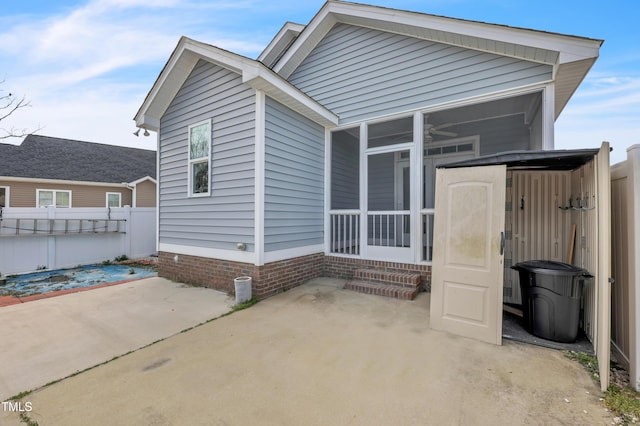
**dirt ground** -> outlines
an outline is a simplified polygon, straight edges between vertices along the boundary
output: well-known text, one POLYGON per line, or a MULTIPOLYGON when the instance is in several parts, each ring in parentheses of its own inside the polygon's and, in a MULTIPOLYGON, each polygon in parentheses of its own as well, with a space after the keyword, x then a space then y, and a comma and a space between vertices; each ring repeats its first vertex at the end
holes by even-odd
MULTIPOLYGON (((581 366, 558 351, 506 341, 500 347, 429 330, 429 294, 421 293, 415 301, 402 301, 341 290, 342 280, 319 279, 261 302, 251 308, 231 314, 35 392, 22 399, 33 407, 28 416, 42 426, 62 425, 386 425, 610 425, 613 418, 600 401, 602 393, 581 366)), ((5 415, 0 421, 16 422, 18 417, 5 415)))

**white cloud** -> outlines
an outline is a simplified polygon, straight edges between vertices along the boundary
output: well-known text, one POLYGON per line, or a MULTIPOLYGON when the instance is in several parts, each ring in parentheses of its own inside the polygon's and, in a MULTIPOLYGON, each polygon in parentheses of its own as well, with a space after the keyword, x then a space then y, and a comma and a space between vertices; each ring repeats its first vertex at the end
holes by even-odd
MULTIPOLYGON (((5 16, 0 19, 4 25, 0 27, 0 63, 6 64, 1 71, 0 80, 7 80, 3 87, 28 98, 34 106, 21 111, 1 126, 32 129, 44 126, 40 134, 108 143, 140 145, 141 141, 130 134, 135 128, 132 118, 181 36, 186 35, 232 51, 257 56, 266 43, 244 33, 213 31, 224 26, 227 12, 256 7, 253 1, 163 0, 93 0, 65 13, 46 17, 20 16, 13 20, 5 16)), ((147 146, 152 138, 143 138, 147 146)))
POLYGON ((613 75, 602 73, 595 73, 584 81, 582 86, 574 96, 556 124, 556 147, 561 149, 594 147, 598 147, 602 141, 609 141, 614 149, 611 155, 611 162, 616 163, 626 159, 626 151, 629 146, 640 143, 640 77, 632 75, 613 75))

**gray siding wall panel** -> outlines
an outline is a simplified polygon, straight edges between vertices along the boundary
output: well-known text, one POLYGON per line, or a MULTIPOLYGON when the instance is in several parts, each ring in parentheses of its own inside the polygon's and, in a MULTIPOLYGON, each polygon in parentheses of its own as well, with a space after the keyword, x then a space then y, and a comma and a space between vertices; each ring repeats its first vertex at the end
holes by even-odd
POLYGON ((265 252, 322 244, 324 232, 324 128, 305 118, 268 97, 266 101, 265 153, 265 252))
POLYGON ((160 205, 160 219, 159 224, 160 242, 165 243, 208 248, 236 250, 236 243, 245 242, 248 251, 254 251, 254 189, 255 91, 241 82, 240 75, 201 60, 193 70, 161 119, 159 160, 161 167, 159 179, 160 205), (208 119, 212 119, 211 176, 211 197, 188 197, 188 126, 208 119))
POLYGON ((369 118, 443 103, 550 80, 552 75, 551 66, 491 54, 345 24, 337 24, 325 37, 290 77, 289 81, 339 115, 343 124, 369 118))

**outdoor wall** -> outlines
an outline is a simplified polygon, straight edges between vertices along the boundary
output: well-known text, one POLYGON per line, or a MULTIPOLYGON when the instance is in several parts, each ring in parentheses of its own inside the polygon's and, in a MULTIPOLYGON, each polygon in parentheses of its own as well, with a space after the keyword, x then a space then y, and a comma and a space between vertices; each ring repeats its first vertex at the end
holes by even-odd
POLYGON ((187 283, 201 285, 231 294, 234 292, 234 278, 242 276, 252 276, 252 296, 261 299, 277 294, 302 284, 309 280, 323 275, 323 254, 314 254, 270 263, 260 266, 246 263, 179 254, 160 251, 159 256, 159 276, 187 283))
POLYGON ((264 244, 265 252, 324 244, 324 128, 266 96, 265 129, 265 153, 264 244))
POLYGON ((135 207, 141 208, 142 207, 156 207, 156 184, 149 180, 146 180, 136 185, 135 191, 136 195, 135 207))
POLYGON ((341 125, 372 117, 381 116, 510 89, 552 80, 552 66, 419 39, 353 25, 336 24, 290 76, 290 82, 340 116, 341 125))
POLYGON ((106 192, 116 192, 121 194, 121 200, 122 206, 128 205, 132 205, 132 191, 122 185, 107 186, 101 185, 81 185, 61 183, 50 183, 5 181, 0 179, 0 186, 6 186, 10 187, 9 207, 36 207, 37 199, 37 189, 56 190, 64 190, 71 191, 72 207, 106 207, 106 192))
POLYGON ((125 255, 130 258, 137 258, 150 256, 156 252, 155 244, 156 208, 113 208, 109 210, 105 208, 50 208, 3 208, 0 223, 0 272, 10 274, 34 271, 41 268, 56 269, 111 260, 118 256, 125 255), (81 219, 83 230, 79 230, 81 219))
POLYGON ((193 248, 218 249, 236 252, 236 243, 245 243, 247 252, 254 252, 255 172, 255 109, 256 91, 243 82, 240 74, 204 61, 199 61, 177 93, 161 119, 159 135, 159 238, 160 244, 193 248), (211 119, 211 196, 189 197, 188 182, 188 126, 211 119))

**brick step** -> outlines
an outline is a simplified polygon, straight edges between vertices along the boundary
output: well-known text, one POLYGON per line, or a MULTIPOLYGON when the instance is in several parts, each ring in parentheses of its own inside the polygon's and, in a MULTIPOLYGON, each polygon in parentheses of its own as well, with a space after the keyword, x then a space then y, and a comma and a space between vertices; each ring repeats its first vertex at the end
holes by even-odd
POLYGON ((365 281, 375 283, 400 286, 413 289, 419 287, 421 283, 421 274, 404 272, 392 272, 369 269, 355 269, 353 276, 353 280, 360 281, 365 281))
POLYGON ((352 280, 346 282, 344 288, 349 290, 356 291, 361 293, 391 297, 404 300, 413 300, 419 292, 419 287, 402 287, 404 286, 385 284, 360 280, 352 280))

